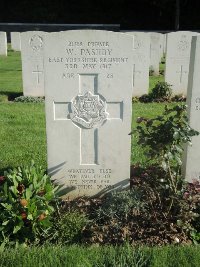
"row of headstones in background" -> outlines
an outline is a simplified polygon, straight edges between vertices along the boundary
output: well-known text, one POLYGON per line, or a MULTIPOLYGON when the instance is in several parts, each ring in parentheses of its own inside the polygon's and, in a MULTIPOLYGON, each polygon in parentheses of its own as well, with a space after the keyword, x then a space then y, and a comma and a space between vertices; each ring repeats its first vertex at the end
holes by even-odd
MULTIPOLYGON (((188 74, 191 40, 192 36, 199 33, 185 32, 177 32, 166 34, 168 35, 157 33, 129 32, 125 33, 135 37, 135 42, 132 53, 134 57, 133 74, 133 96, 139 96, 148 93, 149 83, 149 66, 153 69, 155 74, 159 74, 159 63, 165 51, 166 41, 167 39, 167 45, 165 75, 165 81, 172 85, 173 93, 176 94, 186 94, 188 78, 188 74)), ((40 96, 44 96, 44 83, 42 46, 38 49, 32 47, 33 40, 31 40, 32 37, 37 38, 42 42, 44 32, 28 32, 22 34, 24 41, 22 54, 23 74, 23 87, 24 95, 40 96), (29 64, 31 57, 33 64, 29 64)))
POLYGON ((19 32, 12 32, 10 33, 11 37, 11 48, 15 51, 21 51, 21 33, 19 32))
POLYGON ((7 55, 7 37, 6 32, 0 32, 0 55, 8 56, 7 55))
POLYGON ((21 33, 21 48, 22 66, 23 88, 23 92, 24 96, 44 96, 44 60, 44 38, 45 32, 37 31, 28 31, 30 32, 25 32, 21 33))
POLYGON ((133 96, 140 96, 144 94, 148 94, 149 86, 149 69, 153 70, 154 75, 159 75, 159 63, 160 63, 165 51, 164 50, 165 48, 164 43, 165 39, 164 38, 164 34, 157 33, 135 32, 130 31, 125 33, 130 35, 130 34, 134 36, 134 42, 133 55, 134 59, 133 72, 133 96))
MULTIPOLYGON (((156 74, 159 74, 159 64, 160 60, 163 55, 163 35, 158 33, 153 33, 149 34, 142 32, 126 32, 126 34, 133 35, 135 39, 134 46, 132 51, 134 59, 133 70, 133 92, 132 96, 140 96, 148 93, 149 83, 149 66, 151 65, 156 74)), ((44 96, 44 79, 43 56, 43 37, 45 33, 40 31, 38 32, 26 32, 21 34, 22 50, 22 57, 23 79, 23 91, 25 96, 44 96), (36 45, 32 44, 36 43, 36 45)), ((73 62, 69 62, 68 67, 70 68, 73 62)))
POLYGON ((192 36, 199 35, 199 33, 195 32, 184 31, 180 31, 178 32, 172 32, 167 34, 166 37, 167 41, 166 54, 165 77, 165 81, 171 85, 172 85, 173 94, 182 94, 186 95, 187 93, 188 79, 189 65, 191 48, 191 44, 192 36))
MULTIPOLYGON (((21 42, 20 33, 18 32, 11 32, 11 48, 16 51, 21 51, 21 42)), ((7 36, 6 32, 0 32, 0 55, 4 55, 7 56, 7 36)))
POLYGON ((149 83, 149 76, 150 56, 150 36, 147 34, 143 32, 129 32, 131 31, 125 33, 131 35, 134 37, 134 44, 132 52, 133 56, 133 92, 132 96, 140 96, 148 93, 149 83))
POLYGON ((153 33, 149 33, 150 37, 150 68, 154 73, 155 75, 159 75, 159 64, 161 60, 162 54, 163 49, 162 38, 160 33, 155 33, 151 32, 153 33))

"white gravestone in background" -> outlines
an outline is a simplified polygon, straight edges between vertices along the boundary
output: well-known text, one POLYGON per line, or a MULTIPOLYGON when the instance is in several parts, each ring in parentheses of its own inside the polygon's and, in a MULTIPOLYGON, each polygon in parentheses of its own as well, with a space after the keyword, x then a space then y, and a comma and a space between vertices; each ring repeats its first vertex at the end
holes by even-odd
POLYGON ((21 39, 20 32, 12 32, 10 33, 11 37, 11 46, 13 50, 17 51, 21 51, 21 39))
POLYGON ((163 52, 164 48, 163 49, 164 43, 164 34, 161 34, 160 32, 160 63, 164 54, 163 52))
POLYGON ((148 94, 149 84, 149 74, 150 54, 150 38, 149 34, 142 32, 126 32, 126 33, 134 36, 133 58, 134 63, 133 64, 133 96, 140 96, 144 94, 148 94))
POLYGON ((40 31, 29 31, 31 32, 27 32, 21 33, 21 46, 22 66, 23 88, 23 92, 24 96, 44 96, 44 70, 43 55, 44 37, 45 33, 40 31))
POLYGON ((69 192, 66 197, 73 198, 84 195, 91 196, 114 189, 121 189, 129 185, 130 169, 131 138, 129 134, 131 130, 132 68, 133 64, 132 59, 133 37, 125 34, 106 31, 86 30, 63 32, 46 34, 45 39, 45 59, 44 63, 45 69, 45 94, 48 164, 48 171, 52 178, 64 186, 69 192))
POLYGON ((173 94, 182 94, 186 95, 187 91, 188 80, 189 62, 190 58, 191 40, 193 35, 197 35, 199 33, 194 33, 185 31, 181 32, 182 31, 178 32, 172 32, 167 34, 167 43, 166 54, 165 77, 165 81, 171 85, 172 85, 173 94))
MULTIPOLYGON (((192 40, 191 56, 190 63, 189 74, 188 91, 187 98, 189 123, 192 128, 200 132, 200 37, 193 37, 192 40)), ((188 145, 185 150, 183 169, 184 176, 186 180, 191 182, 194 178, 200 180, 200 135, 192 137, 192 146, 188 145)))
POLYGON ((7 37, 6 32, 0 32, 0 55, 4 55, 7 56, 7 37))
POLYGON ((159 75, 159 65, 161 52, 160 51, 160 33, 153 32, 148 34, 150 34, 150 69, 154 71, 154 75, 159 75))
POLYGON ((166 53, 166 43, 167 37, 166 39, 167 34, 163 34, 163 55, 167 54, 166 53))

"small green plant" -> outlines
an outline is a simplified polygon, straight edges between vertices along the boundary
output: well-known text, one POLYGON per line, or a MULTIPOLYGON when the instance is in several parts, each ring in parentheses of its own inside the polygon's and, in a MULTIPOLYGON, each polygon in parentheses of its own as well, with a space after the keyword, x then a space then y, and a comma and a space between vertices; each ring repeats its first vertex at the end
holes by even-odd
POLYGON ((44 97, 40 97, 26 96, 18 96, 20 97, 16 97, 14 100, 14 102, 18 102, 29 103, 43 103, 44 101, 44 97))
POLYGON ((173 194, 177 194, 180 183, 180 173, 182 162, 183 145, 186 143, 191 143, 191 137, 200 134, 189 126, 188 121, 186 109, 187 105, 178 105, 170 109, 166 104, 163 114, 152 119, 138 118, 137 122, 141 125, 137 125, 138 138, 138 144, 142 145, 146 147, 148 151, 148 156, 157 160, 162 167, 168 174, 168 180, 169 186, 173 194))
POLYGON ((101 206, 96 208, 93 212, 90 213, 90 223, 86 227, 84 234, 85 240, 90 243, 111 244, 121 244, 127 241, 131 242, 135 239, 137 235, 134 236, 134 228, 137 223, 138 219, 143 212, 145 214, 146 206, 143 200, 143 197, 140 191, 136 189, 124 191, 118 192, 114 192, 108 195, 102 199, 101 206))
POLYGON ((142 200, 142 193, 136 190, 127 190, 129 191, 115 192, 114 192, 109 195, 108 195, 100 209, 97 210, 96 214, 96 218, 100 220, 105 217, 105 218, 109 218, 110 220, 114 219, 118 219, 122 221, 127 219, 131 214, 131 213, 135 213, 136 214, 145 209, 145 206, 142 200))
POLYGON ((150 94, 146 94, 142 95, 140 98, 139 96, 139 101, 142 103, 147 103, 152 102, 152 98, 150 94))
POLYGON ((54 218, 52 227, 49 230, 49 238, 46 240, 59 244, 70 244, 80 242, 82 237, 82 232, 84 228, 87 224, 88 220, 85 214, 77 211, 71 211, 69 212, 64 212, 61 214, 59 214, 54 218))
POLYGON ((132 103, 136 103, 139 102, 139 98, 137 96, 133 96, 135 97, 132 97, 132 103))
POLYGON ((158 82, 152 90, 152 93, 151 91, 150 95, 153 100, 170 100, 172 93, 171 85, 167 84, 169 83, 163 82, 158 82))
POLYGON ((159 74, 162 75, 164 75, 164 70, 159 70, 159 74))
POLYGON ((149 72, 149 76, 153 76, 154 75, 154 71, 152 67, 150 67, 149 72))
POLYGON ((19 167, 4 173, 4 176, 0 176, 0 200, 1 198, 0 207, 0 243, 4 242, 5 239, 9 239, 10 242, 28 243, 36 241, 40 238, 40 234, 44 232, 51 225, 50 218, 54 211, 54 208, 52 204, 56 197, 55 194, 58 188, 53 185, 50 180, 50 177, 46 175, 41 167, 37 167, 33 161, 29 167, 19 167))
POLYGON ((180 94, 178 95, 174 95, 171 99, 172 101, 177 102, 185 102, 186 100, 186 96, 180 94))

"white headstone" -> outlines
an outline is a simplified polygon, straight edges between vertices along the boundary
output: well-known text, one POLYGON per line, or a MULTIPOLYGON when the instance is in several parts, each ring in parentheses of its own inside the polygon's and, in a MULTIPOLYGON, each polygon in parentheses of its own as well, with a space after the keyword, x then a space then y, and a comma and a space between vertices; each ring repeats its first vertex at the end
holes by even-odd
POLYGON ((134 37, 133 58, 133 96, 140 96, 144 94, 148 94, 149 84, 149 75, 150 55, 150 38, 149 34, 142 32, 131 32, 129 31, 125 33, 135 36, 134 37))
POLYGON ((4 55, 7 56, 7 37, 6 32, 0 32, 0 55, 4 55))
POLYGON ((166 53, 166 43, 167 37, 166 39, 167 34, 163 34, 163 55, 167 54, 166 53))
POLYGON ((11 34, 11 46, 13 50, 17 51, 21 51, 21 39, 20 32, 13 32, 9 33, 11 34))
POLYGON ((45 39, 45 97, 48 159, 48 170, 53 179, 62 184, 69 192, 66 197, 73 198, 84 195, 93 196, 98 193, 104 193, 113 189, 121 189, 129 185, 130 167, 131 139, 129 135, 131 128, 132 68, 133 64, 132 59, 133 37, 125 34, 106 31, 86 30, 63 32, 46 34, 45 39))
POLYGON ((23 92, 24 96, 44 96, 44 76, 43 53, 43 45, 44 37, 45 33, 40 31, 29 31, 31 32, 27 32, 21 33, 21 47, 22 65, 23 87, 23 92))
POLYGON ((161 52, 160 51, 160 33, 152 32, 148 34, 150 34, 150 69, 153 70, 155 75, 159 75, 159 65, 161 52))
POLYGON ((159 37, 160 43, 160 63, 161 61, 161 60, 164 54, 163 55, 163 51, 164 47, 163 49, 164 41, 164 34, 161 34, 160 32, 160 39, 159 37))
POLYGON ((182 94, 186 95, 187 91, 188 79, 189 64, 190 56, 191 42, 192 36, 198 35, 198 33, 179 31, 181 32, 172 32, 167 34, 167 45, 166 54, 165 77, 165 81, 171 85, 173 90, 173 94, 182 94))
MULTIPOLYGON (((188 111, 189 123, 192 128, 200 132, 200 75, 200 36, 196 37, 192 37, 192 44, 190 64, 189 73, 188 92, 187 97, 188 111)), ((184 177, 189 181, 196 179, 200 180, 200 135, 192 137, 192 146, 188 145, 185 150, 183 169, 184 177)))

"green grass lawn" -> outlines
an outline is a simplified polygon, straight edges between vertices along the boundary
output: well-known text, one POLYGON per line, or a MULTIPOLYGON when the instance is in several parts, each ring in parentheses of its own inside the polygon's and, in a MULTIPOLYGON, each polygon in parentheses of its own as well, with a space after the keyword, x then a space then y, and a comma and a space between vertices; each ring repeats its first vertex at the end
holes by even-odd
POLYGON ((10 45, 9 44, 8 51, 8 56, 0 56, 0 101, 6 101, 8 97, 17 95, 22 94, 22 72, 21 59, 20 52, 15 52, 10 49, 10 45))
POLYGON ((3 251, 0 251, 0 266, 5 267, 60 267, 133 267, 198 267, 200 260, 200 247, 189 246, 181 247, 171 246, 159 248, 158 247, 150 248, 136 248, 128 246, 115 247, 109 246, 95 247, 68 246, 70 247, 47 246, 42 247, 21 248, 13 249, 7 249, 3 251))

